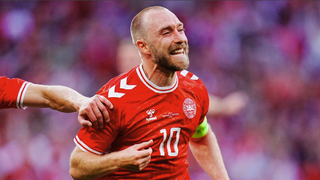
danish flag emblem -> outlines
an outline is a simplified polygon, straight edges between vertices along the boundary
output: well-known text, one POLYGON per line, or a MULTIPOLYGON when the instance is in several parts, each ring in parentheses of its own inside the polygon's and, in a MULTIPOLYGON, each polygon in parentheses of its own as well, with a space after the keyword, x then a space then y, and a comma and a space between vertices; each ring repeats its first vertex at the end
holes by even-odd
POLYGON ((186 116, 190 119, 192 119, 196 114, 196 105, 194 101, 190 98, 186 98, 184 101, 183 106, 183 110, 186 116))

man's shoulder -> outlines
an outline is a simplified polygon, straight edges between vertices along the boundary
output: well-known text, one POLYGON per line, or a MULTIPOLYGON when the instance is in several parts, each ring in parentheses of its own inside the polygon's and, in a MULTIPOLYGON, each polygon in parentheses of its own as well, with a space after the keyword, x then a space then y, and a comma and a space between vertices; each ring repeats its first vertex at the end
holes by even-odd
POLYGON ((179 79, 189 80, 191 81, 195 81, 200 80, 198 76, 197 76, 191 72, 187 70, 183 70, 181 71, 177 71, 177 72, 179 79))
POLYGON ((136 91, 136 89, 138 89, 137 83, 138 85, 138 77, 135 68, 125 73, 121 74, 116 77, 112 79, 107 83, 96 93, 104 96, 110 100, 113 99, 117 101, 118 100, 123 99, 126 97, 128 97, 128 95, 133 94, 132 91, 136 91))
POLYGON ((179 83, 180 87, 184 88, 193 89, 206 89, 205 86, 198 76, 197 76, 191 72, 190 72, 186 70, 182 70, 177 72, 179 80, 179 83))

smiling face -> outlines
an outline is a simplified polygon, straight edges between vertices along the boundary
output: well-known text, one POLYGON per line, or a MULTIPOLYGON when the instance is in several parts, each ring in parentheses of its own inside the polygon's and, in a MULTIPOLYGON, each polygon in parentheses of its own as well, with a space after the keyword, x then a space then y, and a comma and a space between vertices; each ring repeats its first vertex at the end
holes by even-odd
POLYGON ((148 48, 149 47, 153 61, 159 66, 170 71, 179 71, 188 68, 189 64, 188 52, 189 50, 187 38, 184 32, 183 24, 179 20, 173 13, 166 9, 157 9, 148 12, 145 16, 146 36, 146 40, 148 48))

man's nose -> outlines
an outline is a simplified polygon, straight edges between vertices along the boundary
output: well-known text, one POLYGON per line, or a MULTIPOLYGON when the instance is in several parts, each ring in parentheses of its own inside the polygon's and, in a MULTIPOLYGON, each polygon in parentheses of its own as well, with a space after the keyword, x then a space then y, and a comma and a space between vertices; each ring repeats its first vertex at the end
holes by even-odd
POLYGON ((174 33, 174 42, 179 44, 182 43, 188 42, 187 41, 187 39, 184 33, 185 32, 181 32, 177 30, 175 30, 174 33))

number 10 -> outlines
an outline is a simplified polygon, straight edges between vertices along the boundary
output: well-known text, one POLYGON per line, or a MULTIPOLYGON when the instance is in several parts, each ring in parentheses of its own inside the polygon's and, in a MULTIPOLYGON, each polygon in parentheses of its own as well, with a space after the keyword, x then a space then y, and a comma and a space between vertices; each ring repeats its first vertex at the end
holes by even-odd
MULTIPOLYGON (((181 128, 171 128, 170 131, 170 136, 167 142, 167 147, 168 155, 171 156, 177 156, 179 151, 178 149, 178 145, 180 133, 181 128), (173 134, 176 132, 176 139, 174 143, 174 152, 171 151, 171 146, 170 146, 173 134)), ((163 133, 163 140, 160 145, 160 154, 161 156, 165 156, 164 145, 164 143, 167 138, 167 133, 166 129, 162 129, 161 128, 160 133, 163 133)))

